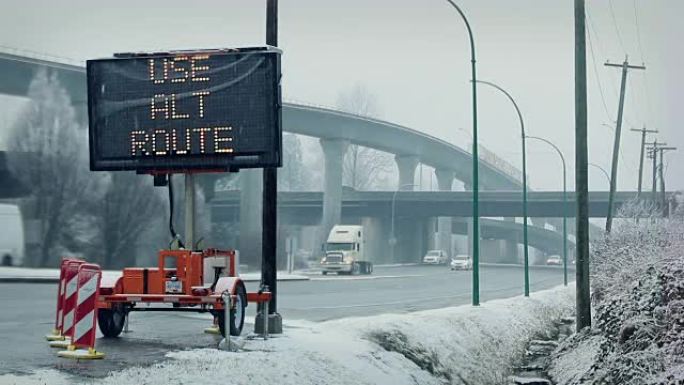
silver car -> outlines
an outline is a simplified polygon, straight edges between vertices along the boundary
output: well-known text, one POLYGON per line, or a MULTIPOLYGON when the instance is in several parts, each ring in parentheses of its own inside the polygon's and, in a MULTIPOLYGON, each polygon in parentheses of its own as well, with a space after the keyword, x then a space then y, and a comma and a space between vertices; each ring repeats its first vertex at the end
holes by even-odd
POLYGON ((467 255, 458 255, 453 258, 452 259, 450 263, 451 270, 468 270, 472 269, 472 259, 467 255))

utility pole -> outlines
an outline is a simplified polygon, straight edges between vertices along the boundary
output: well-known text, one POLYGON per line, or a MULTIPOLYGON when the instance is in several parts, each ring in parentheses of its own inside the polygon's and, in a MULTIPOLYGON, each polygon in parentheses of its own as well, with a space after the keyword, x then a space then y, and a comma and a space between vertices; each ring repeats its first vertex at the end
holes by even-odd
MULTIPOLYGON (((261 268, 262 280, 262 285, 268 286, 268 290, 273 294, 268 307, 269 311, 268 318, 268 333, 273 334, 282 333, 282 318, 277 312, 277 266, 276 262, 277 226, 277 168, 271 167, 263 169, 262 222, 262 264, 261 268)), ((266 31, 266 44, 277 48, 278 42, 278 9, 277 0, 267 0, 266 31)), ((255 328, 263 327, 263 321, 256 317, 255 328)))
POLYGON ((645 126, 641 129, 631 129, 631 131, 636 132, 641 132, 642 134, 641 143, 639 172, 638 179, 638 189, 637 200, 641 197, 642 190, 643 172, 644 160, 646 141, 646 137, 647 133, 658 133, 658 130, 647 130, 645 126))
POLYGON ((612 224, 612 213, 615 191, 616 191, 618 167, 618 159, 620 144, 622 123, 623 117, 626 88, 627 74, 629 69, 635 69, 646 70, 645 66, 634 66, 629 64, 627 57, 622 65, 608 63, 604 64, 609 67, 613 67, 622 68, 622 74, 620 96, 615 134, 612 162, 609 199, 608 208, 608 213, 606 223, 606 231, 608 234, 611 230, 612 224))
POLYGON ((589 267, 588 176, 587 115, 586 26, 585 0, 574 0, 575 40, 575 105, 576 157, 575 161, 576 177, 576 199, 577 203, 576 226, 576 245, 577 249, 576 264, 576 327, 578 331, 591 326, 591 313, 589 267))
POLYGON ((659 147, 667 145, 662 142, 658 142, 655 139, 653 143, 649 143, 648 152, 648 158, 652 160, 652 185, 651 200, 651 204, 654 209, 657 207, 657 151, 659 147))
POLYGON ((667 200, 665 188, 664 169, 664 152, 667 151, 676 150, 676 147, 661 147, 658 149, 660 152, 659 177, 660 179, 661 191, 662 217, 669 217, 669 206, 667 200))

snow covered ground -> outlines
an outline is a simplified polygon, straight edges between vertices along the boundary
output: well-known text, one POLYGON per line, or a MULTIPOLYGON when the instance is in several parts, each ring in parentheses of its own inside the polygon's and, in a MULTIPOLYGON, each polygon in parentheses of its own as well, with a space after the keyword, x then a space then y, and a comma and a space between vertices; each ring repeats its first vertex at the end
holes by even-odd
POLYGON ((574 303, 574 287, 570 286, 534 293, 531 298, 519 297, 488 302, 479 307, 463 306, 412 313, 343 319, 319 323, 303 322, 286 322, 285 334, 265 341, 258 339, 243 339, 241 351, 235 353, 209 349, 179 351, 168 354, 169 360, 149 367, 135 367, 112 373, 104 379, 75 378, 55 370, 38 371, 30 375, 0 377, 0 384, 57 384, 92 383, 118 385, 139 384, 206 384, 210 383, 259 385, 266 384, 318 385, 323 384, 452 384, 489 385, 503 382, 509 373, 509 369, 523 356, 527 341, 544 333, 554 321, 573 313, 574 303))
POLYGON ((609 237, 592 243, 591 267, 593 320, 591 329, 586 329, 562 342, 556 353, 549 372, 558 385, 594 384, 609 385, 637 385, 684 384, 684 253, 684 213, 679 211, 670 220, 659 218, 659 212, 652 218, 639 221, 624 220, 614 227, 609 237))

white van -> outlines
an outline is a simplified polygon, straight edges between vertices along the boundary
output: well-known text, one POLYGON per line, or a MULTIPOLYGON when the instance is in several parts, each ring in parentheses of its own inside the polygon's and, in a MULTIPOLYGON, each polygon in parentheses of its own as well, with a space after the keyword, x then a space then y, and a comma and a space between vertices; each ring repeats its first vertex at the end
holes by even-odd
POLYGON ((5 266, 17 266, 22 264, 24 256, 24 234, 21 214, 18 206, 13 204, 6 204, 0 203, 0 265, 5 266))

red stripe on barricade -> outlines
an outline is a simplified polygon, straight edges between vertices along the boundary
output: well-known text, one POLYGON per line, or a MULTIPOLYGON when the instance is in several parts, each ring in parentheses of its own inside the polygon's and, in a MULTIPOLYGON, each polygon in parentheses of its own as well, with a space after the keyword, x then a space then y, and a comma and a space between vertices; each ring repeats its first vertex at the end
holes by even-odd
POLYGON ((62 335, 70 335, 74 325, 74 311, 76 304, 76 297, 78 285, 78 268, 86 262, 79 260, 68 260, 66 263, 64 277, 64 290, 62 304, 62 319, 61 321, 62 335))
POLYGON ((97 305, 97 295, 99 290, 102 274, 99 266, 92 264, 81 264, 78 269, 78 285, 76 297, 76 306, 74 312, 74 326, 71 333, 71 345, 76 348, 89 348, 94 349, 96 333, 97 305))

